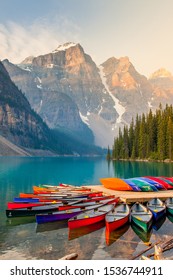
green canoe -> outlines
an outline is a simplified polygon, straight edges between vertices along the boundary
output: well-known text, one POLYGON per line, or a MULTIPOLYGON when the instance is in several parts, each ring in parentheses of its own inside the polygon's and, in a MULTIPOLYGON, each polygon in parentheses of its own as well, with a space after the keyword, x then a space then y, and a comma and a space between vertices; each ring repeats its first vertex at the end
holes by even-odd
POLYGON ((135 223, 135 224, 143 230, 145 231, 149 231, 152 225, 153 218, 152 213, 152 212, 143 205, 137 202, 131 208, 131 222, 135 223))

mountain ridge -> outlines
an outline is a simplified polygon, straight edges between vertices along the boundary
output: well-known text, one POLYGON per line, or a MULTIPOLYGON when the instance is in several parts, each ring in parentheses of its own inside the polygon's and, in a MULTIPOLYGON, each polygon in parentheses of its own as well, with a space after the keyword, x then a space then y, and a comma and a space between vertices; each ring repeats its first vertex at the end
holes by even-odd
POLYGON ((56 48, 55 50, 47 54, 34 57, 27 58, 20 64, 16 66, 4 61, 5 66, 9 72, 11 78, 25 94, 30 103, 32 108, 40 115, 50 128, 55 129, 60 126, 63 130, 67 128, 74 134, 84 135, 83 139, 94 144, 104 147, 112 143, 114 138, 118 133, 119 128, 129 124, 132 119, 138 114, 147 113, 151 108, 154 112, 158 107, 160 102, 167 103, 173 102, 173 90, 172 77, 168 75, 164 80, 159 81, 160 78, 148 79, 137 71, 127 56, 119 58, 111 57, 99 66, 93 61, 91 56, 86 53, 80 44, 70 42, 56 48), (167 89, 165 84, 169 80, 169 86, 167 89), (73 107, 72 111, 66 110, 73 107))

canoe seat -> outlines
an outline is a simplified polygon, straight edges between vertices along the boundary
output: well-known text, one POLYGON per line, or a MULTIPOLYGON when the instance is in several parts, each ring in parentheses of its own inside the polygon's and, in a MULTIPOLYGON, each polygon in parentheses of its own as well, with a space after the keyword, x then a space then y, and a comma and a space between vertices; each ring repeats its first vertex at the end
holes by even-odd
POLYGON ((145 211, 141 210, 136 210, 138 211, 132 210, 132 213, 143 213, 145 211))
MULTIPOLYGON (((152 215, 149 213, 142 213, 139 215, 152 215)), ((138 213, 135 214, 138 215, 138 213)))
MULTIPOLYGON (((163 208, 164 209, 166 207, 162 206, 158 206, 154 208, 163 208)), ((152 207, 152 205, 149 206, 152 207)))
POLYGON ((124 217, 124 215, 122 214, 113 214, 115 215, 111 214, 113 215, 109 214, 108 217, 113 217, 120 216, 124 217))

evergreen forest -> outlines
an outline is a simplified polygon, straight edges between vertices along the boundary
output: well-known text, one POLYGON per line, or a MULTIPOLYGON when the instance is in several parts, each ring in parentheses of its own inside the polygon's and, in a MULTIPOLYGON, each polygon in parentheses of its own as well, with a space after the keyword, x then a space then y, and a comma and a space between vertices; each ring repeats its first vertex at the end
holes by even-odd
MULTIPOLYGON (((125 125, 123 129, 119 129, 119 133, 118 137, 114 139, 111 158, 117 160, 121 159, 156 160, 173 160, 173 109, 172 105, 168 105, 163 109, 161 103, 159 107, 154 113, 150 110, 148 114, 137 115, 135 121, 133 118, 129 127, 125 125)), ((107 154, 107 158, 111 157, 110 156, 110 150, 108 146, 109 157, 107 154)))

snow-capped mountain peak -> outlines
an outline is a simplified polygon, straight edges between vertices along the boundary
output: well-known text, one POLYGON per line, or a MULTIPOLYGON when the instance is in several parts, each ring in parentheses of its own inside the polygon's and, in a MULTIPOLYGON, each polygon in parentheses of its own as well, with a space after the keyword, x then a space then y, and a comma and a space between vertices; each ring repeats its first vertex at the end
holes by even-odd
POLYGON ((59 45, 53 52, 53 53, 61 51, 64 51, 71 47, 73 47, 77 45, 77 44, 72 42, 68 42, 62 45, 59 45))

